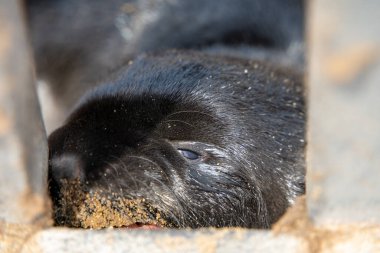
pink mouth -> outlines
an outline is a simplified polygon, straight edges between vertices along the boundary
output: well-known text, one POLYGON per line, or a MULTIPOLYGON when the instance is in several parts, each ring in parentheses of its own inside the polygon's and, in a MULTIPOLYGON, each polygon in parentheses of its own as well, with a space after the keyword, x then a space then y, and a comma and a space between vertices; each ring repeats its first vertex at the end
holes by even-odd
POLYGON ((137 229, 152 230, 156 230, 160 229, 160 227, 156 225, 152 224, 144 224, 134 223, 136 224, 132 224, 125 227, 125 228, 130 229, 137 229))

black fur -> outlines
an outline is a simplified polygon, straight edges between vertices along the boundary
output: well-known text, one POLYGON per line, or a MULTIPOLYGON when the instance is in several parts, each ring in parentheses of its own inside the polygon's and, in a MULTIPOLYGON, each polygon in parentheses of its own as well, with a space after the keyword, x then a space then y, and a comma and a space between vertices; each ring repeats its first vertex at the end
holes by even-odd
POLYGON ((290 58, 298 61, 300 57, 299 49, 303 39, 303 0, 177 0, 173 1, 161 0, 25 0, 33 45, 35 51, 38 76, 51 84, 58 103, 67 111, 83 94, 106 76, 111 70, 144 52, 156 52, 168 49, 185 49, 194 48, 213 51, 216 46, 218 54, 236 54, 240 57, 268 58, 278 64, 280 61, 288 63, 290 58), (226 50, 225 45, 230 46, 226 50))
POLYGON ((175 227, 232 226, 267 228, 280 217, 297 196, 304 193, 304 94, 301 75, 302 71, 303 11, 304 5, 302 0, 25 0, 39 78, 48 80, 60 104, 67 110, 88 90, 101 82, 102 86, 87 94, 75 108, 65 123, 49 137, 50 156, 49 163, 50 190, 54 205, 57 223, 66 222, 61 212, 61 179, 79 179, 88 193, 99 188, 109 193, 118 193, 128 198, 144 198, 161 212, 175 227))
POLYGON ((304 105, 301 79, 289 69, 283 70, 261 62, 206 55, 198 52, 171 52, 142 56, 135 60, 132 65, 123 68, 105 85, 97 89, 84 98, 62 128, 54 132, 49 139, 50 153, 50 173, 53 199, 58 206, 60 178, 76 178, 86 185, 88 191, 100 188, 110 192, 120 192, 130 198, 144 198, 164 214, 165 218, 177 227, 232 226, 267 228, 280 217, 296 196, 304 192, 304 105), (181 154, 180 150, 191 150, 200 155, 200 159, 190 160, 181 154))

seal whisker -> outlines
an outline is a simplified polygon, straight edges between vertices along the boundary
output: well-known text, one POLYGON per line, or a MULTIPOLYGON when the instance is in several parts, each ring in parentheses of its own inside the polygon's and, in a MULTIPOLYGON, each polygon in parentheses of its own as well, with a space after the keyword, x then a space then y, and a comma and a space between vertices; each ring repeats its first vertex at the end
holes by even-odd
MULTIPOLYGON (((180 224, 181 224, 180 220, 182 221, 185 216, 189 216, 187 215, 185 207, 184 209, 181 201, 180 201, 178 197, 175 193, 173 189, 172 189, 167 185, 158 179, 153 177, 150 175, 146 175, 147 177, 152 179, 157 182, 167 190, 169 191, 174 198, 176 203, 177 204, 181 207, 180 208, 176 208, 181 212, 178 215, 180 215, 180 218, 177 218, 177 214, 176 216, 173 212, 168 209, 169 210, 165 210, 174 216, 170 218, 175 218, 179 225, 180 224)), ((167 205, 168 207, 172 207, 173 206, 167 205)))
MULTIPOLYGON (((113 182, 115 182, 117 187, 121 192, 122 190, 120 183, 119 185, 119 180, 118 180, 120 177, 119 173, 116 167, 111 163, 108 163, 107 161, 107 165, 111 167, 115 172, 116 173, 111 173, 111 175, 112 175, 114 179, 113 182)), ((135 183, 136 187, 137 185, 134 180, 133 182, 135 183)), ((127 172, 126 172, 127 174, 129 173, 127 172)), ((118 161, 121 162, 123 161, 118 161)))
POLYGON ((178 122, 191 126, 193 128, 197 128, 195 126, 187 122, 180 120, 172 120, 169 119, 162 121, 162 123, 169 122, 178 122))
MULTIPOLYGON (((128 167, 125 163, 121 158, 115 157, 119 161, 120 165, 123 169, 123 172, 127 174, 129 179, 132 181, 136 189, 140 188, 139 187, 138 183, 139 183, 147 187, 149 186, 144 182, 145 181, 140 180, 133 176, 131 174, 128 169, 128 167)), ((121 178, 117 178, 119 182, 120 179, 121 178)), ((122 190, 121 184, 120 187, 122 190)))
POLYGON ((218 118, 208 113, 203 112, 194 110, 184 110, 182 111, 178 111, 170 114, 166 117, 168 118, 174 115, 185 113, 195 113, 208 116, 211 118, 218 120, 218 118))
MULTIPOLYGON (((181 208, 181 217, 182 217, 186 214, 183 214, 184 210, 185 210, 182 205, 180 200, 178 198, 174 191, 169 187, 161 181, 159 179, 155 178, 148 174, 145 174, 145 176, 152 179, 157 182, 161 184, 161 186, 165 187, 168 191, 172 193, 172 195, 176 200, 177 204, 179 204, 181 208)), ((160 166, 156 163, 147 158, 138 156, 131 156, 129 155, 125 157, 140 159, 149 162, 154 165, 158 168, 160 168, 160 166)), ((165 177, 169 180, 171 178, 166 173, 164 170, 162 170, 165 177)), ((180 223, 178 219, 179 225, 180 223)), ((169 210, 168 210, 168 211, 172 212, 169 210)), ((184 218, 180 219, 183 220, 183 219, 184 218)), ((173 215, 175 216, 174 213, 173 215)), ((176 216, 175 218, 177 219, 176 216)))
POLYGON ((160 168, 160 166, 156 163, 147 158, 138 156, 128 155, 124 157, 133 158, 140 159, 154 165, 156 168, 160 168))

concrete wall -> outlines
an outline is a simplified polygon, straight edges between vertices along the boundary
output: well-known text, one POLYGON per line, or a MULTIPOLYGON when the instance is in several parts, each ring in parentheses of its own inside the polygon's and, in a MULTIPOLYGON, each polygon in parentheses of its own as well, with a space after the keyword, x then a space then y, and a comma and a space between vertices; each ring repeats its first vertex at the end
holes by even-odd
POLYGON ((47 188, 47 142, 38 104, 33 73, 33 65, 19 2, 17 1, 0 0, 0 219, 4 219, 9 222, 27 224, 41 223, 47 217, 48 203, 46 196, 47 188))

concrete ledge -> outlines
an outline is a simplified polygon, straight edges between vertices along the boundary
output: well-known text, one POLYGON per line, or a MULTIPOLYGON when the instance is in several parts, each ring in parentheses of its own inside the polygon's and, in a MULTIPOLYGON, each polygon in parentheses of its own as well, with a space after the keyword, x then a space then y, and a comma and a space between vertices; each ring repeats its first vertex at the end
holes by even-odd
POLYGON ((275 235, 269 231, 263 231, 239 229, 209 229, 190 231, 192 230, 174 230, 152 231, 131 230, 125 231, 116 230, 92 231, 61 229, 49 229, 35 234, 23 247, 23 252, 42 252, 47 253, 70 252, 74 253, 91 252, 111 252, 115 253, 122 252, 147 252, 151 253, 190 252, 200 253, 245 252, 282 252, 287 253, 306 252, 306 244, 302 241, 304 240, 291 235, 275 235))
POLYGON ((298 228, 294 230, 286 231, 271 230, 225 229, 177 230, 156 230, 152 231, 138 230, 109 229, 103 230, 90 230, 59 228, 49 228, 42 230, 34 230, 30 227, 8 226, 5 230, 1 226, 0 247, 0 252, 45 253, 63 253, 108 252, 112 253, 129 252, 169 253, 174 252, 216 253, 233 252, 270 252, 313 253, 317 252, 332 253, 380 252, 380 226, 367 226, 358 224, 354 226, 339 226, 324 228, 318 227, 298 228))

